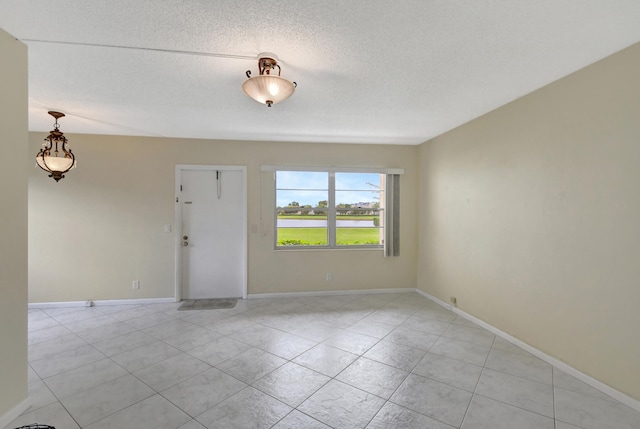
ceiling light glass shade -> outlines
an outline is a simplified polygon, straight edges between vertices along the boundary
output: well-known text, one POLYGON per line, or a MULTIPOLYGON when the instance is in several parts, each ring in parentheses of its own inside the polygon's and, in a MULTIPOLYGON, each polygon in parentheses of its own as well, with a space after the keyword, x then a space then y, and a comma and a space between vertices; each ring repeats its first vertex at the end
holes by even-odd
POLYGON ((67 145, 68 140, 59 129, 58 118, 66 116, 60 112, 50 111, 49 114, 55 118, 54 130, 52 130, 45 140, 45 142, 36 156, 36 161, 38 166, 49 174, 56 182, 65 177, 64 174, 76 166, 75 156, 67 145))
POLYGON ((279 103, 292 95, 295 90, 295 85, 291 82, 281 77, 273 75, 261 75, 247 79, 242 86, 243 91, 250 97, 262 104, 270 105, 279 103))
POLYGON ((65 172, 76 166, 75 165, 75 160, 71 158, 66 157, 48 156, 42 156, 42 155, 35 158, 39 166, 46 171, 54 171, 65 172))

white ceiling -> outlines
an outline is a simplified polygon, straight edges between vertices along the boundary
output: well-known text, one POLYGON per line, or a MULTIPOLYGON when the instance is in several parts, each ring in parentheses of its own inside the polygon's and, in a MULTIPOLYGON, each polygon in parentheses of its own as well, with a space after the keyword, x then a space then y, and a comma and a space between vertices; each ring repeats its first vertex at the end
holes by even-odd
POLYGON ((327 0, 315 1, 189 0, 0 0, 0 27, 29 46, 29 122, 31 131, 49 131, 53 122, 46 110, 60 110, 68 115, 59 122, 64 133, 112 134, 216 139, 354 143, 419 144, 626 47, 640 41, 640 0, 327 0), (283 77, 299 83, 295 95, 270 109, 248 98, 240 89, 247 69, 257 74, 257 54, 267 51, 279 55, 283 77), (194 55, 167 51, 195 52, 209 55, 194 55))

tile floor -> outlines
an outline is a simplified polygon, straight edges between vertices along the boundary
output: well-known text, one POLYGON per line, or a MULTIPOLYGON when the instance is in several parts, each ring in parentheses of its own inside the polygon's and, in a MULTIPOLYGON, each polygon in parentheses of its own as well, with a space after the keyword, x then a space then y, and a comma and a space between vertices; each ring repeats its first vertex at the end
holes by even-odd
POLYGON ((640 414, 565 373, 415 293, 247 300, 228 310, 177 311, 177 304, 60 308, 29 311, 29 391, 34 405, 6 428, 38 422, 53 425, 58 429, 85 428, 210 428, 347 428, 580 429, 640 429, 640 414))

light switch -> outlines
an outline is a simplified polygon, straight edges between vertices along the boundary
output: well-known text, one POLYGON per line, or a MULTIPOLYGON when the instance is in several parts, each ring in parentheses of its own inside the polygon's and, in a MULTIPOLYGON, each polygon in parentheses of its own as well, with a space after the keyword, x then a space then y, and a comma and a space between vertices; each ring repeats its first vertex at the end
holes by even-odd
POLYGON ((171 231, 171 224, 165 224, 164 227, 164 232, 166 233, 170 233, 171 231))

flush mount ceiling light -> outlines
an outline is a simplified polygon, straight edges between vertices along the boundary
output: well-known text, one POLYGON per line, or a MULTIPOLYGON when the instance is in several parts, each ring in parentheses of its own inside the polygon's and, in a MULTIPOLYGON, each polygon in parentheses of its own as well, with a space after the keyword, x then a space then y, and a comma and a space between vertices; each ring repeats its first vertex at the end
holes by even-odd
POLYGON ((37 165, 49 174, 56 182, 65 177, 64 174, 76 166, 76 162, 75 157, 71 150, 67 148, 67 139, 59 129, 58 119, 65 116, 64 113, 53 111, 47 112, 55 118, 54 128, 46 139, 36 157, 37 165))
POLYGON ((284 100, 293 94, 297 86, 296 82, 292 82, 280 77, 281 68, 277 63, 277 57, 271 53, 261 53, 258 57, 259 76, 251 77, 251 71, 247 70, 246 74, 248 79, 243 83, 242 88, 247 95, 262 104, 266 104, 269 107, 284 100), (277 67, 277 75, 272 74, 277 67))

